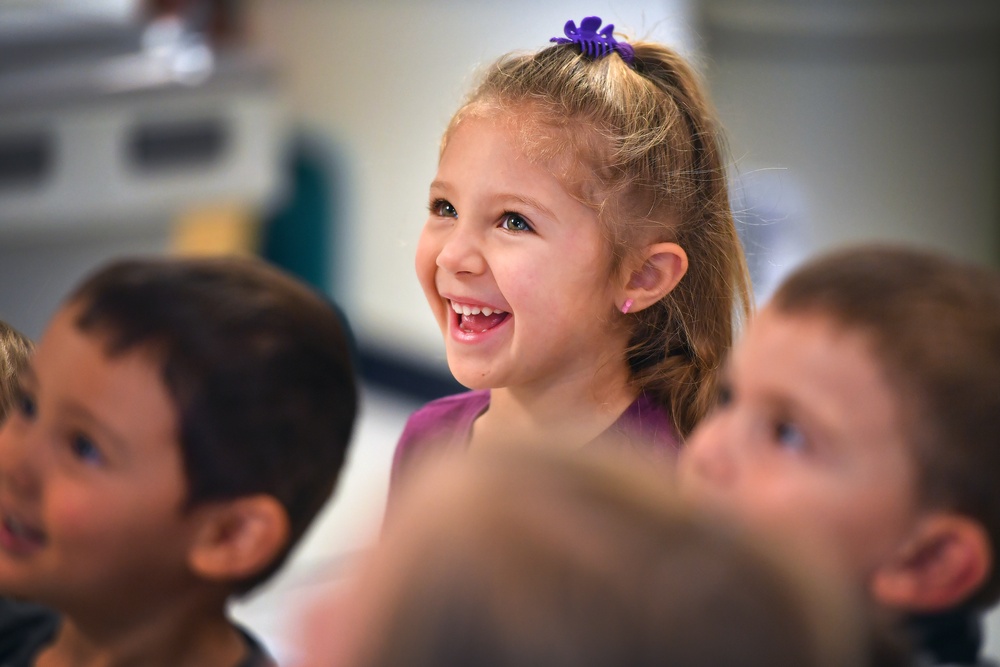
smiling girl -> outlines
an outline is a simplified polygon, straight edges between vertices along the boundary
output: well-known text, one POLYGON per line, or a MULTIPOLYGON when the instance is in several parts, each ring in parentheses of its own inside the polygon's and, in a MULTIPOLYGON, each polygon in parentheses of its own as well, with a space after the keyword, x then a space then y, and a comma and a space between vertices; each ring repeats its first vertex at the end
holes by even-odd
POLYGON ((699 79, 685 61, 661 43, 617 41, 596 16, 568 24, 557 44, 528 55, 510 54, 495 62, 451 121, 443 137, 437 174, 430 188, 429 214, 416 254, 416 272, 444 337, 449 368, 458 381, 473 391, 432 402, 412 415, 397 447, 393 479, 422 452, 503 446, 510 442, 578 447, 626 441, 657 458, 669 458, 712 402, 716 371, 731 345, 734 329, 750 308, 745 262, 729 207, 726 178, 716 123, 699 79))

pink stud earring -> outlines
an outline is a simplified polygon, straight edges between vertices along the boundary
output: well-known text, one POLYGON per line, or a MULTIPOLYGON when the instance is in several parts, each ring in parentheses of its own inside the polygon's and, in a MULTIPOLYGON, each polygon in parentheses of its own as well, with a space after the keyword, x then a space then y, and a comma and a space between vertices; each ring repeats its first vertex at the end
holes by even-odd
POLYGON ((621 311, 623 314, 627 314, 633 304, 633 299, 628 297, 621 307, 621 311))

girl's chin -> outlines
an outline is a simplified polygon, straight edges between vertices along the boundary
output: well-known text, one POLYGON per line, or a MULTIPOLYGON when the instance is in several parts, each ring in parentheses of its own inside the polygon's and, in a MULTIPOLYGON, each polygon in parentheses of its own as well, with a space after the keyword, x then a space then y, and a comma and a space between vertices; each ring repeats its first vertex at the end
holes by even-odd
POLYGON ((469 390, 475 390, 490 389, 494 386, 486 378, 490 376, 486 373, 479 374, 460 368, 451 367, 452 376, 462 386, 469 390))

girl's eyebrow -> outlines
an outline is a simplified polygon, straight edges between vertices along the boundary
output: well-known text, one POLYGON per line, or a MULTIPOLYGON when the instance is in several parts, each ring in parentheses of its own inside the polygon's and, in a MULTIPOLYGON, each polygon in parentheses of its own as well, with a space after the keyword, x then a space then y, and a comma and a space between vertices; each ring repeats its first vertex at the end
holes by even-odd
POLYGON ((509 193, 510 194, 499 194, 494 198, 499 202, 508 202, 512 201, 534 209, 546 216, 552 219, 558 219, 553 212, 538 200, 533 198, 522 195, 509 193))
MULTIPOLYGON (((551 210, 537 199, 524 195, 512 193, 499 193, 493 196, 493 200, 502 204, 506 204, 513 202, 532 208, 550 218, 555 219, 557 218, 551 210)), ((446 181, 440 180, 435 180, 430 185, 429 190, 433 193, 435 190, 447 192, 450 188, 450 184, 446 181)))

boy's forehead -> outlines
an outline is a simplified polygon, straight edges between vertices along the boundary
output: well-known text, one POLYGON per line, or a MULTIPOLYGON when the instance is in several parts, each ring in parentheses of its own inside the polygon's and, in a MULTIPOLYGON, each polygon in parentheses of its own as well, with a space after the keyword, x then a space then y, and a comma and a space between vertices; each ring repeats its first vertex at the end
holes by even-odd
POLYGON ((125 333, 112 319, 101 319, 85 323, 83 317, 88 305, 86 302, 74 301, 61 305, 50 324, 63 323, 81 336, 99 345, 107 358, 112 359, 127 354, 138 354, 146 357, 149 362, 158 368, 162 365, 162 341, 157 335, 148 335, 143 340, 127 341, 125 333))
POLYGON ((72 406, 75 411, 88 413, 93 421, 118 434, 120 440, 144 440, 128 437, 130 432, 166 434, 165 438, 173 443, 177 427, 177 409, 173 396, 163 381, 159 360, 150 347, 142 344, 117 352, 109 343, 108 330, 98 327, 93 330, 81 329, 78 323, 80 308, 73 303, 59 308, 51 320, 40 341, 32 361, 30 374, 38 383, 36 389, 63 407, 72 406))
POLYGON ((758 343, 762 341, 772 344, 785 343, 798 343, 797 347, 806 347, 818 344, 822 341, 830 345, 831 354, 851 354, 862 353, 870 358, 872 365, 877 363, 870 336, 860 328, 847 325, 833 315, 819 310, 800 310, 790 311, 770 302, 759 311, 747 327, 747 333, 736 347, 737 353, 749 343, 758 343))
POLYGON ((846 326, 829 316, 816 312, 791 313, 768 305, 759 313, 734 351, 729 369, 731 378, 747 386, 755 387, 768 397, 796 404, 815 411, 840 431, 879 425, 887 431, 900 429, 901 401, 878 359, 869 336, 862 330, 846 326))
POLYGON ((105 373, 124 362, 141 367, 144 372, 133 377, 145 379, 159 391, 167 390, 162 378, 163 354, 155 342, 142 341, 123 348, 117 338, 117 333, 111 323, 99 323, 91 327, 83 327, 80 323, 81 305, 69 302, 60 307, 52 317, 37 346, 32 361, 32 367, 36 369, 40 363, 72 364, 77 368, 93 367, 95 373, 105 373))

